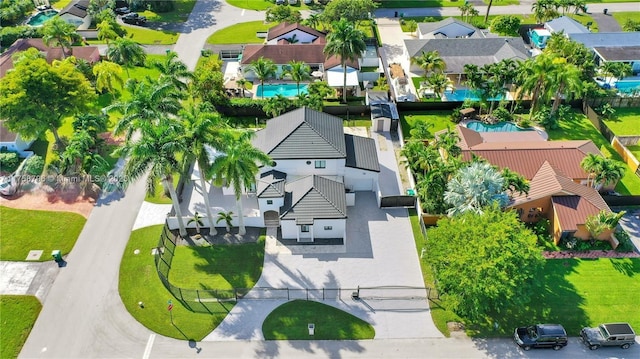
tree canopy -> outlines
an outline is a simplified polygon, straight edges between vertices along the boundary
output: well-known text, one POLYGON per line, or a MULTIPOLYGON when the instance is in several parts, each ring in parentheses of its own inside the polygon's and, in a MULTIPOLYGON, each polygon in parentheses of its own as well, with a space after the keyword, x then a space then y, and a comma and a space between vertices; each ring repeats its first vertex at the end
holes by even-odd
POLYGON ((437 226, 427 230, 427 259, 433 268, 436 276, 436 285, 442 299, 458 314, 471 320, 477 320, 488 314, 495 314, 514 306, 528 302, 535 288, 537 279, 544 264, 544 259, 537 245, 536 235, 521 222, 514 211, 503 211, 497 206, 489 208, 481 215, 469 212, 457 217, 440 220, 437 226))
POLYGON ((334 0, 327 4, 321 15, 325 21, 330 23, 339 21, 344 18, 348 22, 356 24, 359 21, 364 20, 369 18, 369 14, 373 13, 377 6, 372 0, 334 0))

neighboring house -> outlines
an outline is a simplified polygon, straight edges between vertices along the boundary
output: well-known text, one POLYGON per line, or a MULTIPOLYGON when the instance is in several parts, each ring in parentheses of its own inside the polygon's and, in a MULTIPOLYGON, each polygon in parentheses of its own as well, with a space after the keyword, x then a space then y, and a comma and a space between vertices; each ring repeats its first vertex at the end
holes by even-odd
POLYGON ((563 32, 565 35, 591 33, 589 29, 575 20, 567 16, 561 16, 561 17, 551 20, 545 23, 543 27, 552 33, 556 33, 563 32))
POLYGON ((640 32, 615 32, 611 33, 570 34, 569 38, 584 45, 594 53, 596 65, 600 65, 605 62, 611 61, 629 63, 632 67, 632 71, 634 76, 640 75, 640 32))
POLYGON ((89 6, 90 0, 72 0, 68 5, 59 12, 58 16, 64 20, 68 23, 75 25, 79 30, 85 30, 89 28, 91 24, 91 16, 86 12, 89 6))
POLYGON ((26 141, 18 134, 8 130, 4 125, 4 121, 0 121, 0 149, 17 152, 20 157, 30 157, 34 153, 30 151, 26 151, 31 145, 35 141, 33 140, 26 141))
MULTIPOLYGON (((523 221, 531 223, 543 218, 549 219, 553 236, 556 243, 569 236, 588 240, 590 236, 584 225, 589 216, 597 214, 602 210, 611 212, 597 190, 587 186, 588 174, 581 168, 580 163, 588 154, 602 155, 596 145, 591 140, 565 141, 547 141, 536 131, 524 131, 504 133, 498 132, 477 132, 462 126, 456 127, 460 140, 459 145, 462 150, 462 158, 469 162, 473 156, 478 156, 501 169, 506 168, 518 173, 530 181, 530 191, 526 194, 515 194, 508 207, 515 209, 523 221)), ((602 233, 601 239, 609 239, 611 232, 602 233)), ((614 188, 614 183, 606 188, 614 188)))
MULTIPOLYGON (((290 61, 301 61, 310 66, 311 72, 320 72, 331 87, 341 88, 344 84, 343 71, 339 58, 335 56, 327 57, 323 51, 326 44, 326 38, 325 34, 312 28, 297 23, 293 24, 283 23, 269 29, 266 44, 249 44, 244 46, 240 62, 240 71, 261 57, 271 60, 277 65, 276 80, 288 80, 282 76, 290 61)), ((379 72, 372 72, 365 75, 360 73, 361 67, 379 67, 380 62, 375 48, 369 49, 356 61, 347 61, 347 86, 352 89, 358 91, 360 87, 359 83, 363 81, 376 81, 379 76, 379 72)), ((250 80, 255 80, 256 76, 252 71, 244 72, 244 77, 250 80)))
MULTIPOLYGON (((12 57, 15 53, 26 50, 30 48, 37 48, 45 57, 47 62, 50 63, 56 60, 63 59, 62 47, 49 47, 40 39, 33 38, 35 39, 17 39, 0 57, 0 77, 4 77, 7 71, 11 70, 13 67, 13 61, 12 57)), ((93 64, 100 60, 100 56, 98 47, 92 46, 73 46, 67 50, 66 57, 73 56, 79 59, 83 59, 93 64)))
POLYGON ((449 18, 436 22, 420 23, 418 24, 417 35, 419 39, 465 38, 483 38, 487 36, 479 29, 465 22, 449 17, 449 18))
MULTIPOLYGON (((497 63, 505 59, 509 59, 526 61, 530 56, 522 38, 512 37, 496 37, 494 38, 469 38, 405 40, 406 55, 409 60, 412 58, 420 55, 424 52, 436 51, 446 64, 445 73, 460 75, 464 73, 464 65, 469 64, 481 67, 485 65, 497 63)), ((423 72, 417 64, 411 64, 411 72, 418 73, 423 72)))
POLYGON ((255 147, 270 155, 273 160, 272 165, 263 167, 257 180, 256 193, 259 208, 264 218, 266 226, 280 226, 283 239, 295 239, 300 242, 312 242, 317 239, 326 238, 346 238, 346 206, 355 204, 355 191, 371 191, 378 192, 378 174, 380 170, 374 139, 345 134, 342 119, 307 108, 301 108, 269 120, 265 128, 257 132, 253 142, 255 147))

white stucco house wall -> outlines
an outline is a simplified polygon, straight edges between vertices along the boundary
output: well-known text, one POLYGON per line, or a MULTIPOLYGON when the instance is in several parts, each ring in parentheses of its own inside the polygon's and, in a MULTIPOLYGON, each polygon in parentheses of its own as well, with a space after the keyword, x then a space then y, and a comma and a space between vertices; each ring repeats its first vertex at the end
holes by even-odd
POLYGON ((14 132, 10 131, 4 126, 3 121, 0 121, 0 148, 4 148, 9 151, 17 152, 19 156, 25 158, 30 157, 34 153, 31 151, 27 151, 27 150, 35 140, 25 140, 18 134, 14 132))

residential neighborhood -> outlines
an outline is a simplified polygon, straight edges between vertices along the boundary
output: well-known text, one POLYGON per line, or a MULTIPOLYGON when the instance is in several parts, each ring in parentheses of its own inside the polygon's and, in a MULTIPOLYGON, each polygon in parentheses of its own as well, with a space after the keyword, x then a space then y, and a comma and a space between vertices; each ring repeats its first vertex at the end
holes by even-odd
POLYGON ((640 132, 640 6, 631 0, 509 0, 505 1, 349 0, 13 0, 0 3, 0 355, 4 358, 317 358, 527 358, 532 357, 637 358, 640 354, 640 310, 640 132))

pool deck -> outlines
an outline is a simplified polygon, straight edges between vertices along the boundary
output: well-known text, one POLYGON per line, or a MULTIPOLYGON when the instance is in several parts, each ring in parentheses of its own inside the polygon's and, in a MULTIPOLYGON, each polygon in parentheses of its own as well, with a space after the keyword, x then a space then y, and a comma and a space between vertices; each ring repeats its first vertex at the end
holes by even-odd
MULTIPOLYGON (((532 126, 531 128, 536 131, 541 138, 545 141, 548 141, 548 135, 544 129, 538 126, 532 126)), ((478 131, 474 129, 469 128, 471 130, 481 133, 495 133, 514 132, 518 132, 522 133, 527 131, 478 131)), ((483 122, 480 120, 464 120, 460 122, 459 122, 458 126, 463 126, 467 128, 468 128, 467 126, 469 122, 483 122)), ((515 125, 514 121, 509 123, 511 123, 515 125)), ((501 121, 504 122, 509 122, 507 121, 501 121)))

